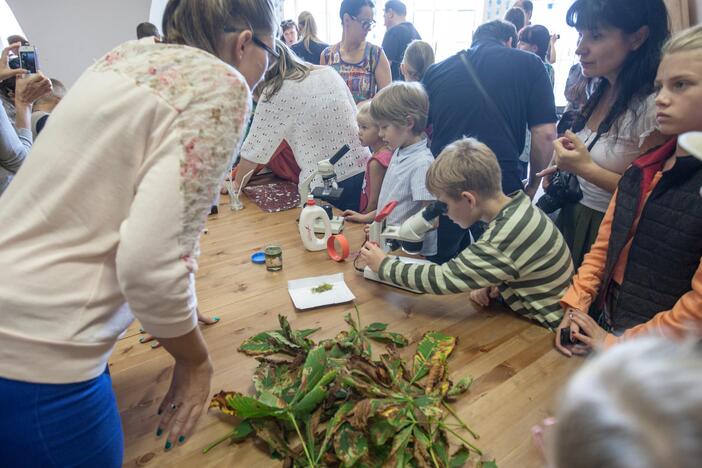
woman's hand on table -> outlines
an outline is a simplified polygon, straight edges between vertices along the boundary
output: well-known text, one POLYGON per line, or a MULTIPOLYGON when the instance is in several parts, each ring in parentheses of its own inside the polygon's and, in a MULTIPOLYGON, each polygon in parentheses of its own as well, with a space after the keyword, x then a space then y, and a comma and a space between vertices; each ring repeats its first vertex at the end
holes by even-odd
POLYGON ((373 271, 377 273, 383 260, 387 257, 385 253, 379 246, 372 242, 366 242, 363 246, 360 251, 360 255, 363 260, 368 267, 373 271))
POLYGON ((204 410, 210 396, 210 385, 213 373, 212 363, 208 359, 197 364, 176 361, 170 387, 159 407, 158 413, 161 417, 156 433, 157 438, 166 433, 167 437, 164 448, 167 452, 177 444, 182 445, 188 440, 204 410))
POLYGON ((370 223, 373 219, 373 213, 365 214, 359 213, 355 211, 351 210, 345 210, 342 214, 346 222, 347 221, 366 224, 370 223))

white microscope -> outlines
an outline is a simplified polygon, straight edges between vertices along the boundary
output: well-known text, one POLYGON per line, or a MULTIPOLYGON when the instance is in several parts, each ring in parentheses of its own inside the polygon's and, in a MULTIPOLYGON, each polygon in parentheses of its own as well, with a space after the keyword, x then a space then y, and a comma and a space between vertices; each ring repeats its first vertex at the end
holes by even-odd
MULTIPOLYGON (((397 205, 397 201, 391 201, 377 214, 369 228, 368 241, 376 244, 387 253, 400 248, 408 254, 415 255, 421 251, 423 240, 426 234, 437 227, 435 221, 440 215, 446 213, 447 207, 445 203, 438 201, 432 202, 423 209, 410 217, 399 226, 387 225, 385 220, 397 205)), ((399 286, 393 283, 381 280, 376 273, 366 266, 363 273, 365 278, 417 293, 421 292, 414 289, 399 286)), ((426 260, 400 256, 396 258, 404 263, 432 263, 426 260)))

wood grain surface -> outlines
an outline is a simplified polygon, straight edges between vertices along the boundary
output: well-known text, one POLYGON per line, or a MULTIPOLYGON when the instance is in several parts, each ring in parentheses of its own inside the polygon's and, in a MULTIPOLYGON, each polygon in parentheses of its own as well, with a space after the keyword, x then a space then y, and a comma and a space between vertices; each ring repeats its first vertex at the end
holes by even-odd
MULTIPOLYGON (((278 213, 264 213, 243 197, 246 208, 238 212, 230 211, 224 196, 217 216, 211 216, 207 225, 209 232, 202 236, 197 288, 201 312, 222 317, 220 323, 203 329, 215 368, 212 394, 222 389, 252 392, 251 377, 257 364, 254 359, 237 352, 237 348, 245 338, 261 331, 277 328, 277 314, 286 315, 294 328, 322 327, 312 338, 316 340, 332 337, 346 326, 342 316, 353 307, 351 303, 305 311, 296 311, 287 292, 287 280, 343 272, 346 282, 354 294, 365 324, 377 321, 389 323, 391 330, 405 334, 410 340, 410 346, 401 352, 406 358, 411 357, 417 342, 427 330, 437 330, 459 337, 458 345, 449 362, 452 381, 469 374, 475 379, 473 387, 454 405, 459 414, 481 437, 477 444, 503 468, 524 468, 544 466, 539 454, 531 441, 530 428, 552 413, 558 393, 570 374, 583 362, 579 359, 566 359, 553 349, 553 333, 498 306, 482 308, 470 301, 467 294, 444 296, 417 295, 363 279, 354 269, 351 261, 337 263, 330 260, 325 252, 304 251, 296 226, 297 209, 278 213), (265 266, 252 264, 249 255, 272 243, 282 246, 284 267, 280 272, 267 272, 265 266)), ((163 349, 152 350, 148 344, 139 344, 139 323, 134 323, 119 342, 110 360, 110 368, 125 435, 125 466, 196 467, 244 466, 248 468, 281 466, 251 441, 236 445, 222 444, 204 456, 200 451, 208 444, 231 430, 231 425, 214 414, 203 414, 195 433, 185 445, 164 453, 164 440, 155 438, 157 408, 169 385, 173 360, 163 349)), ((347 224, 344 232, 355 252, 363 242, 363 231, 360 225, 347 224)))

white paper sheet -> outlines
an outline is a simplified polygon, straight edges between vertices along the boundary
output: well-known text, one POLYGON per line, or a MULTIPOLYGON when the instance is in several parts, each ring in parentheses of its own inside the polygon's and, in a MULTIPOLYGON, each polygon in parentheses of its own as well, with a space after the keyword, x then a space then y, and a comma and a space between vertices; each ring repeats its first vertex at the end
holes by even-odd
POLYGON ((294 304, 297 309, 306 309, 349 302, 355 299, 355 297, 344 281, 344 276, 342 272, 338 274, 315 277, 311 277, 288 281, 288 290, 294 304), (325 283, 331 284, 333 287, 331 290, 319 293, 313 293, 311 290, 325 283))

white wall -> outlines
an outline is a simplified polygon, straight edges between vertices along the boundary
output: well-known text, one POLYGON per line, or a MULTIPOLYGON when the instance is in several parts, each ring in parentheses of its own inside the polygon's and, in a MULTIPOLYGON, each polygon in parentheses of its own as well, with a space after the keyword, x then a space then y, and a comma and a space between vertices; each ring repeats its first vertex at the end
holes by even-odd
POLYGON ((87 67, 118 44, 136 38, 135 31, 137 23, 149 20, 152 0, 7 0, 28 38, 38 49, 40 68, 49 76, 59 79, 68 86, 72 85, 87 67))

